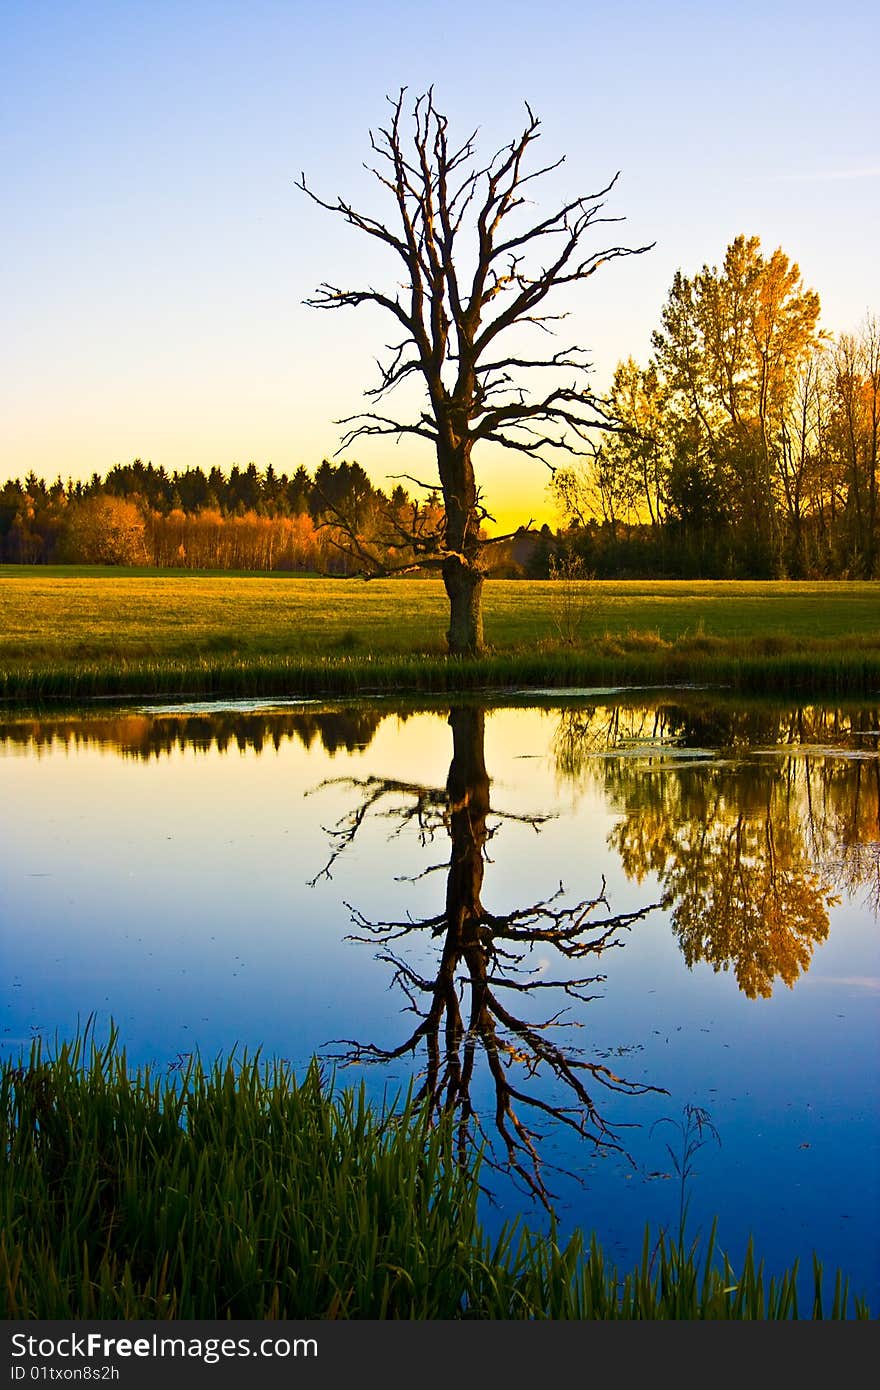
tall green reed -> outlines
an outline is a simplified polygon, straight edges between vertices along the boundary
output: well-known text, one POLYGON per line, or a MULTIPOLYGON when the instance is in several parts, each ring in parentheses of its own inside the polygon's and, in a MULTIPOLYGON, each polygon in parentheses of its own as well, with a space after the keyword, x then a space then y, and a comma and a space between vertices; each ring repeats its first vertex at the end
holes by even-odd
MULTIPOLYGON (((767 1284, 750 1248, 738 1279, 725 1258, 715 1258, 715 1231, 702 1258, 661 1236, 652 1248, 647 1231, 640 1265, 624 1277, 608 1265, 595 1235, 588 1245, 578 1232, 565 1244, 513 1222, 490 1240, 478 1215, 479 1157, 462 1166, 456 1156, 451 1125, 428 1126, 426 1113, 405 1093, 379 1108, 369 1103, 363 1087, 340 1091, 315 1062, 298 1078, 286 1063, 243 1054, 205 1064, 195 1055, 173 1072, 131 1067, 115 1030, 99 1044, 90 1025, 79 1037, 47 1051, 37 1039, 26 1059, 6 1059, 0 1068, 0 1311, 6 1318, 255 1318, 492 1319, 797 1318, 796 1268, 767 1284)), ((829 1316, 870 1316, 838 1275, 829 1316)), ((821 1265, 816 1261, 813 1318, 824 1317, 821 1265)))

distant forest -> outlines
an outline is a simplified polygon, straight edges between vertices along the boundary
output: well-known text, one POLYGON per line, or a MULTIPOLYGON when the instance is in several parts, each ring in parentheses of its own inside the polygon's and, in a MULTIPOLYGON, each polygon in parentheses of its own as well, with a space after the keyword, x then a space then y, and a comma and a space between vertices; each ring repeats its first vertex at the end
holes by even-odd
POLYGON ((276 472, 271 465, 263 472, 253 463, 229 470, 192 468, 172 473, 136 458, 132 464, 117 464, 103 477, 95 473, 88 482, 47 483, 33 474, 0 488, 0 557, 8 563, 70 563, 347 574, 354 568, 351 534, 370 538, 388 553, 401 548, 401 539, 437 506, 434 497, 417 504, 400 485, 388 494, 374 487, 359 463, 323 461, 312 476, 302 465, 291 475, 276 472))
MULTIPOLYGON (((691 279, 677 272, 645 367, 630 359, 618 365, 606 410, 611 426, 587 453, 555 471, 549 489, 564 525, 520 532, 485 548, 484 562, 490 575, 541 578, 572 559, 579 574, 604 577, 804 578, 880 576, 880 324, 869 314, 859 332, 833 338, 818 328, 819 298, 780 249, 764 258, 757 238, 739 237, 728 247, 722 267, 705 267, 691 279)), ((413 498, 400 480, 387 492, 375 487, 358 462, 321 463, 312 476, 303 465, 290 475, 255 466, 172 472, 137 459, 84 482, 47 482, 31 473, 0 488, 0 561, 31 564, 71 563, 342 574, 415 570, 413 539, 442 533, 440 492, 413 498)))

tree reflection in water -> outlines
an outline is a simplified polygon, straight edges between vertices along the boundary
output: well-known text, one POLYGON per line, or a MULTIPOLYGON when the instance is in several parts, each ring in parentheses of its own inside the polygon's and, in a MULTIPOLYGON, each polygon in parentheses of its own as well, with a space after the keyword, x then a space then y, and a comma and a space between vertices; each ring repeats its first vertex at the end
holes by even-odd
POLYGON ((210 752, 278 750, 285 741, 296 741, 309 750, 314 744, 332 755, 340 751, 351 752, 368 746, 386 713, 367 706, 284 710, 269 704, 263 709, 211 708, 200 711, 197 706, 180 709, 130 710, 103 715, 76 716, 19 716, 0 721, 0 739, 40 751, 58 746, 74 747, 98 744, 115 748, 122 756, 146 762, 186 749, 210 752))
MULTIPOLYGON (((609 840, 629 877, 638 882, 655 875, 685 960, 731 971, 746 996, 768 997, 779 980, 790 986, 808 969, 816 946, 828 937, 830 908, 840 897, 861 894, 875 915, 880 909, 880 710, 869 706, 835 707, 729 703, 695 694, 680 700, 635 701, 564 709, 560 715, 551 749, 561 778, 576 784, 592 780, 621 817, 609 840)), ((9 714, 0 724, 0 742, 42 749, 97 743, 144 762, 164 758, 181 749, 264 752, 291 741, 334 754, 366 748, 389 711, 364 705, 331 707, 131 710, 88 717, 9 714)), ((360 797, 350 819, 332 833, 334 855, 341 851, 367 816, 393 799, 400 826, 416 824, 424 840, 443 830, 453 837, 453 860, 463 852, 462 828, 451 809, 450 792, 459 764, 474 781, 468 796, 469 819, 482 849, 493 832, 478 822, 480 759, 466 753, 467 740, 453 714, 454 755, 448 788, 375 779, 349 783, 360 797)), ((518 817, 538 826, 541 818, 518 817)))
POLYGON ((670 920, 689 968, 703 960, 716 971, 732 969, 740 989, 750 998, 769 997, 778 979, 790 987, 809 967, 815 946, 828 938, 830 907, 862 888, 875 911, 880 903, 880 760, 876 755, 877 713, 868 710, 853 718, 847 735, 868 745, 855 748, 821 747, 824 738, 841 736, 839 711, 799 709, 785 715, 775 711, 668 706, 637 710, 618 708, 564 711, 553 742, 558 769, 569 779, 596 778, 612 806, 623 814, 608 838, 629 877, 641 883, 650 874, 658 878, 670 920))
POLYGON ((627 1126, 607 1121, 595 1097, 603 1091, 634 1096, 661 1088, 626 1080, 603 1063, 560 1040, 560 1030, 583 1026, 568 1017, 565 1000, 590 1003, 590 990, 606 978, 598 972, 546 979, 528 966, 527 956, 539 943, 552 948, 564 962, 599 961, 605 951, 623 944, 626 931, 656 906, 611 916, 603 887, 595 897, 566 904, 562 884, 552 896, 501 915, 487 910, 482 901, 487 843, 507 819, 539 827, 544 818, 490 810, 490 782, 484 758, 484 710, 457 706, 449 714, 454 750, 445 788, 374 777, 333 779, 359 795, 353 808, 331 831, 331 857, 311 883, 326 875, 373 811, 395 818, 398 830, 413 823, 424 845, 443 832, 451 841, 444 906, 437 914, 420 920, 370 921, 349 904, 357 940, 381 943, 379 954, 418 1021, 404 1039, 392 1047, 353 1039, 334 1039, 339 1061, 388 1063, 424 1046, 426 1063, 418 1094, 431 1116, 450 1111, 456 1116, 459 1154, 463 1162, 473 1141, 486 1138, 489 1165, 506 1165, 546 1207, 551 1199, 539 1146, 543 1122, 562 1122, 595 1149, 626 1153, 621 1134, 627 1126), (482 1127, 471 1096, 478 1055, 484 1055, 494 1088, 494 1131, 502 1147, 482 1127), (421 974, 401 952, 402 942, 428 934, 439 942, 440 957, 435 975, 421 974), (554 1000, 552 1013, 527 1018, 526 1001, 537 996, 554 1000), (553 1090, 564 1097, 561 1103, 548 1097, 553 1090))

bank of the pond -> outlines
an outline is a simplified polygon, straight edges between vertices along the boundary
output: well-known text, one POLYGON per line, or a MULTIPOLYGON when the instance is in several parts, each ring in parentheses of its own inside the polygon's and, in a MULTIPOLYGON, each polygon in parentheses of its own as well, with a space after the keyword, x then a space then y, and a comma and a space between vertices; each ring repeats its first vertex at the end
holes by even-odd
POLYGON ((37 1042, 24 1062, 5 1060, 0 1075, 0 1107, 4 1128, 0 1176, 0 1285, 3 1317, 16 1319, 147 1318, 683 1319, 870 1317, 839 1275, 827 1286, 817 1261, 812 1306, 798 1309, 795 1269, 767 1274, 749 1253, 741 1271, 733 1270, 712 1242, 695 1254, 684 1239, 646 1239, 640 1266, 623 1276, 607 1266, 595 1237, 588 1247, 578 1234, 565 1247, 515 1226, 490 1242, 477 1215, 477 1164, 457 1165, 448 1127, 426 1131, 419 1110, 407 1105, 378 1112, 360 1091, 335 1091, 314 1064, 299 1081, 283 1063, 223 1059, 206 1068, 195 1058, 180 1072, 160 1077, 143 1068, 131 1071, 112 1037, 106 1045, 62 1044, 49 1056, 37 1042))
POLYGON ((712 686, 741 694, 868 696, 880 691, 880 649, 866 642, 801 644, 779 640, 743 643, 715 639, 665 644, 620 638, 596 642, 588 651, 573 647, 531 652, 496 652, 470 661, 431 654, 304 656, 264 655, 249 657, 133 658, 107 656, 81 661, 15 663, 0 670, 0 698, 10 701, 88 700, 98 698, 139 699, 157 697, 213 698, 347 696, 509 691, 528 688, 712 686))

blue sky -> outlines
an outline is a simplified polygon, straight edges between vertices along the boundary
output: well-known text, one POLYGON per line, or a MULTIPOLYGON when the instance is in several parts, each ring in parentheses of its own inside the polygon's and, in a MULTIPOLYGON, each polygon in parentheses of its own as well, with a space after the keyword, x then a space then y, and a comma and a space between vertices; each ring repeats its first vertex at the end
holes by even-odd
MULTIPOLYGON (((262 3, 16 3, 0 0, 0 157, 4 186, 1 479, 26 473, 83 477, 139 455, 168 468, 272 462, 277 469, 313 468, 340 443, 334 418, 357 411, 389 329, 380 313, 318 314, 301 303, 319 281, 393 283, 394 268, 358 235, 308 202, 293 185, 302 169, 315 189, 383 214, 382 193, 361 167, 369 154, 368 131, 386 118, 385 93, 434 85, 436 101, 463 135, 476 126, 486 154, 520 131, 526 99, 542 119, 543 159, 567 156, 562 168, 538 188, 542 205, 600 187, 621 171, 607 211, 627 219, 614 233, 632 245, 657 242, 646 256, 614 262, 566 298, 567 337, 589 348, 602 389, 621 355, 645 358, 673 272, 718 262, 736 234, 759 235, 766 249, 781 245, 821 295, 825 328, 850 332, 879 302, 876 248, 880 191, 876 72, 880 19, 869 3, 657 4, 450 0, 444 5, 262 3)), ((543 468, 489 452, 478 462, 490 506, 504 526, 548 512, 543 468)), ((405 444, 363 440, 351 452, 380 484, 389 473, 425 469, 431 459, 405 444)))

